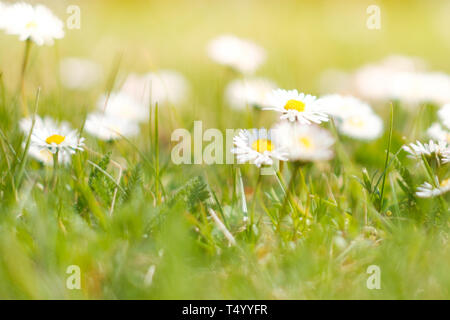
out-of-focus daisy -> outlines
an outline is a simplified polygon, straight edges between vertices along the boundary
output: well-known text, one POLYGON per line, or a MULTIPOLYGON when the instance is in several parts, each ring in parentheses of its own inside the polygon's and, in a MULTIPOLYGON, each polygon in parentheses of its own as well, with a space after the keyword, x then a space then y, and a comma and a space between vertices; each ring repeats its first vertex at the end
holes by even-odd
POLYGON ((98 112, 88 114, 85 125, 84 129, 89 133, 94 136, 102 140, 108 141, 113 140, 119 139, 123 136, 128 138, 133 137, 139 134, 140 129, 138 123, 98 112))
POLYGON ((7 7, 7 5, 1 2, 0 3, 0 29, 2 29, 4 28, 5 18, 6 20, 5 14, 7 7))
POLYGON ((7 7, 4 13, 2 26, 6 33, 19 36, 20 41, 30 40, 40 46, 44 45, 51 45, 54 43, 54 39, 60 39, 64 37, 63 22, 52 13, 49 9, 42 5, 33 6, 26 3, 20 2, 7 7))
POLYGON ((438 141, 444 141, 450 144, 450 131, 443 128, 441 124, 439 123, 433 123, 427 131, 428 136, 431 138, 438 141))
POLYGON ((429 143, 422 144, 420 141, 416 141, 416 143, 411 143, 402 147, 404 151, 408 152, 408 157, 416 159, 420 159, 422 155, 429 157, 434 156, 438 156, 436 157, 442 158, 445 153, 448 152, 449 148, 447 141, 436 141, 430 140, 429 143))
POLYGON ((438 111, 438 115, 443 124, 447 127, 448 130, 450 130, 450 103, 449 103, 445 105, 438 111))
POLYGON ((434 187, 434 186, 427 182, 426 182, 419 187, 418 188, 416 194, 418 197, 425 198, 435 197, 446 193, 450 191, 450 179, 445 179, 440 182, 438 187, 434 187))
POLYGON ((121 91, 126 93, 137 101, 149 106, 150 102, 154 103, 163 104, 165 103, 178 104, 185 100, 189 92, 189 84, 185 77, 177 71, 169 70, 160 70, 160 71, 148 73, 143 75, 130 74, 123 85, 121 91))
POLYGON ((378 138, 382 135, 383 131, 383 122, 380 117, 373 113, 355 113, 354 115, 350 116, 338 121, 337 126, 338 131, 342 134, 355 139, 364 140, 373 140, 378 138))
POLYGON ((263 109, 268 110, 274 110, 282 113, 280 119, 286 119, 290 121, 298 121, 298 123, 303 124, 319 123, 328 121, 328 116, 320 103, 318 103, 317 98, 311 95, 305 95, 304 93, 300 93, 296 90, 290 90, 276 89, 267 95, 267 104, 270 106, 263 109))
MULTIPOLYGON (((36 146, 32 145, 30 145, 28 150, 28 154, 35 159, 40 162, 47 166, 53 166, 53 158, 54 154, 52 153, 47 149, 42 149, 36 146)), ((59 152, 58 155, 58 164, 63 165, 69 164, 71 160, 71 156, 69 153, 65 152, 59 152)))
POLYGON ((227 87, 225 92, 225 96, 227 101, 230 106, 236 109, 244 109, 248 106, 263 107, 267 106, 267 102, 266 98, 268 93, 277 88, 276 84, 270 80, 262 78, 250 78, 252 79, 233 80, 227 87))
MULTIPOLYGON (((77 130, 72 130, 67 122, 56 123, 54 120, 49 117, 43 119, 36 117, 35 123, 31 137, 31 146, 40 150, 46 150, 54 154, 64 153, 70 155, 78 151, 82 151, 84 144, 84 138, 79 137, 77 130)), ((20 127, 25 134, 29 134, 32 127, 32 121, 29 117, 21 120, 20 127)))
POLYGON ((325 160, 330 160, 334 155, 332 148, 335 141, 331 134, 327 130, 315 125, 299 125, 295 123, 281 122, 274 126, 273 129, 276 143, 283 149, 287 151, 289 161, 309 162, 325 160))
POLYGON ((318 100, 324 109, 324 111, 331 116, 338 118, 346 118, 353 115, 358 114, 367 114, 372 113, 372 109, 370 105, 352 96, 346 95, 332 94, 330 95, 326 95, 322 97, 318 100))
POLYGON ((144 122, 148 120, 149 114, 149 106, 138 102, 131 96, 123 92, 119 91, 120 92, 112 92, 109 97, 105 94, 100 97, 97 104, 98 109, 108 115, 127 121, 144 122))
POLYGON ((250 41, 231 35, 222 35, 212 40, 207 47, 207 51, 211 59, 220 64, 228 66, 244 74, 253 74, 259 66, 266 60, 266 54, 264 49, 250 41))
POLYGON ((257 167, 261 167, 261 165, 266 165, 271 166, 273 163, 273 159, 283 160, 287 160, 286 153, 277 146, 273 140, 272 132, 265 129, 254 129, 250 130, 241 130, 239 134, 233 138, 235 147, 230 151, 237 155, 237 159, 239 163, 244 163, 249 162, 256 165, 257 167))
POLYGON ((86 59, 74 58, 66 58, 61 61, 60 66, 60 76, 62 84, 67 88, 72 89, 76 89, 85 90, 90 88, 94 85, 101 79, 102 69, 100 65, 92 61, 86 59))

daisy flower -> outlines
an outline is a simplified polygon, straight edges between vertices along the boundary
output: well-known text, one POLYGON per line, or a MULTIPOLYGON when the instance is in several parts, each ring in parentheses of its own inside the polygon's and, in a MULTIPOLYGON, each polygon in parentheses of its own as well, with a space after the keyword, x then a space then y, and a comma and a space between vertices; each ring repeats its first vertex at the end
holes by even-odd
MULTIPOLYGON (((36 116, 35 125, 31 137, 31 146, 39 150, 46 150, 53 154, 62 153, 69 155, 69 156, 73 154, 77 151, 83 151, 84 142, 84 138, 80 138, 76 130, 72 130, 67 122, 62 122, 58 124, 52 119, 48 117, 43 119, 36 116)), ((29 134, 32 126, 32 118, 21 119, 20 126, 21 130, 26 134, 29 134)))
POLYGON ((438 115, 440 119, 447 129, 450 130, 450 103, 449 103, 445 105, 438 111, 438 115))
POLYGON ((329 115, 338 118, 346 118, 356 114, 368 114, 372 113, 372 109, 370 105, 352 96, 346 95, 333 94, 329 95, 325 95, 318 100, 323 107, 325 112, 329 115))
POLYGON ((101 111, 110 116, 129 121, 144 122, 148 120, 149 114, 149 107, 139 102, 129 95, 123 92, 119 91, 120 92, 112 92, 109 97, 105 94, 100 97, 97 103, 97 108, 101 111))
POLYGON ((20 2, 7 7, 3 15, 3 21, 2 26, 7 34, 18 35, 20 41, 30 40, 40 46, 45 45, 53 45, 55 39, 60 39, 64 37, 63 22, 52 13, 49 9, 42 5, 33 6, 26 3, 20 2))
POLYGON ((235 147, 230 151, 237 155, 238 163, 244 163, 249 162, 256 165, 257 167, 261 167, 261 165, 265 165, 269 166, 273 165, 273 159, 276 159, 286 161, 286 153, 282 150, 274 143, 271 130, 267 131, 266 129, 253 129, 249 130, 241 130, 239 134, 233 138, 235 147))
POLYGON ((433 155, 437 156, 441 158, 449 151, 449 147, 447 141, 439 141, 435 142, 432 140, 430 140, 429 143, 422 143, 417 140, 416 143, 411 143, 402 147, 404 151, 405 151, 409 154, 408 157, 415 159, 420 159, 422 155, 429 157, 433 155))
POLYGON ((264 49, 250 41, 231 35, 222 35, 212 40, 207 47, 207 52, 211 59, 220 64, 228 66, 244 74, 253 74, 259 66, 266 60, 266 54, 264 49))
POLYGON ((133 137, 138 135, 140 130, 138 123, 124 119, 119 118, 109 115, 98 112, 89 114, 86 120, 85 127, 84 126, 85 131, 98 138, 102 140, 109 141, 119 139, 123 136, 126 137, 133 137))
POLYGON ((442 127, 441 124, 437 123, 433 123, 427 131, 427 134, 433 139, 439 141, 445 141, 450 144, 450 131, 442 127))
POLYGON ((373 113, 356 113, 353 115, 345 118, 337 122, 337 128, 340 133, 351 138, 362 140, 373 140, 378 138, 382 135, 383 131, 383 122, 380 117, 373 113))
POLYGON ((72 89, 76 89, 85 90, 90 88, 96 84, 101 79, 102 69, 100 65, 92 61, 86 59, 74 58, 66 58, 61 61, 60 66, 60 78, 63 85, 67 88, 72 89))
POLYGON ((430 183, 426 182, 420 186, 418 188, 416 194, 418 197, 425 198, 435 197, 446 193, 450 190, 450 179, 445 179, 439 183, 439 186, 437 187, 432 186, 430 183))
POLYGON ((305 95, 304 93, 300 93, 296 90, 290 90, 276 89, 267 95, 267 103, 269 106, 262 109, 267 110, 274 110, 282 113, 280 119, 286 119, 290 121, 298 121, 299 124, 304 124, 319 123, 328 121, 328 116, 325 112, 324 109, 315 96, 309 95, 305 95))
POLYGON ((273 90, 277 88, 276 84, 270 80, 262 78, 251 78, 249 79, 243 79, 235 80, 228 84, 225 93, 225 97, 229 105, 234 108, 240 110, 244 109, 248 106, 263 107, 267 106, 266 96, 273 90))
POLYGON ((137 101, 138 101, 147 106, 153 103, 163 104, 165 103, 178 104, 187 98, 189 91, 189 84, 185 77, 179 72, 171 70, 158 70, 160 71, 148 73, 143 75, 131 74, 127 77, 121 89, 122 92, 126 93, 137 101))
POLYGON ((283 150, 287 150, 288 154, 287 156, 290 161, 308 162, 326 160, 330 160, 334 155, 332 148, 335 141, 331 134, 326 130, 314 125, 299 125, 294 123, 282 122, 274 126, 273 130, 275 133, 275 141, 283 150))

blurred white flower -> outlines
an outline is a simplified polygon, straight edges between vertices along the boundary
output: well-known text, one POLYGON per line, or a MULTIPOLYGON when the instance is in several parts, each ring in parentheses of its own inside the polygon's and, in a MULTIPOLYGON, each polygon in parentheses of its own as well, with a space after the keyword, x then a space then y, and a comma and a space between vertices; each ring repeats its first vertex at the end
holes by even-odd
POLYGON ((419 187, 418 188, 416 194, 419 197, 424 198, 435 197, 444 194, 449 191, 450 191, 450 179, 447 179, 440 182, 438 187, 433 187, 430 183, 426 182, 419 187))
MULTIPOLYGON (((80 138, 76 130, 72 130, 70 126, 67 122, 56 123, 52 118, 48 117, 44 118, 36 117, 35 122, 30 141, 32 149, 32 151, 39 150, 46 150, 52 154, 63 153, 64 157, 72 155, 77 151, 83 151, 84 142, 84 138, 80 138)), ((28 136, 32 126, 32 118, 25 118, 20 121, 20 129, 28 136)))
POLYGON ((326 95, 320 98, 318 101, 324 109, 324 112, 334 117, 343 119, 351 116, 357 114, 368 114, 372 113, 372 109, 370 105, 352 96, 346 95, 333 94, 329 95, 326 95))
POLYGON ((445 141, 436 141, 431 140, 427 143, 422 144, 420 141, 416 141, 416 143, 411 143, 402 147, 404 151, 405 151, 409 154, 408 156, 409 158, 420 159, 422 155, 429 157, 434 156, 441 158, 449 151, 449 144, 445 141))
POLYGON ((326 130, 315 125, 300 125, 296 123, 282 122, 275 125, 273 128, 276 144, 280 146, 282 149, 287 151, 289 161, 312 162, 314 161, 329 160, 333 158, 334 154, 332 147, 335 141, 331 134, 326 130))
POLYGON ((233 138, 235 147, 230 151, 237 155, 238 163, 244 163, 249 162, 259 167, 262 165, 267 165, 269 166, 273 164, 273 159, 283 160, 287 160, 286 153, 281 150, 277 146, 273 141, 272 132, 271 130, 261 129, 253 129, 251 130, 241 130, 239 134, 233 138))
POLYGON ((438 111, 438 115, 443 124, 447 127, 448 130, 450 130, 450 103, 449 103, 445 105, 438 111))
POLYGON ((450 131, 442 127, 443 126, 439 123, 433 123, 427 131, 428 136, 431 138, 438 141, 444 141, 450 144, 450 131))
POLYGON ((149 106, 138 102, 131 96, 123 92, 119 91, 120 92, 112 92, 109 97, 106 93, 100 97, 97 104, 97 108, 101 111, 108 115, 121 119, 128 121, 141 122, 146 122, 149 117, 149 106))
POLYGON ((0 30, 4 28, 4 24, 6 19, 5 13, 7 8, 7 5, 1 2, 0 3, 0 30))
POLYGON ((248 106, 253 106, 262 108, 267 106, 267 102, 266 98, 268 93, 277 88, 276 84, 272 81, 264 78, 251 78, 249 79, 243 79, 235 80, 228 84, 225 92, 225 96, 227 101, 230 106, 236 109, 244 109, 248 106))
POLYGON ((180 103, 187 98, 189 91, 189 84, 185 77, 177 71, 169 70, 160 70, 160 71, 148 73, 143 75, 130 74, 123 85, 121 91, 126 93, 138 101, 148 106, 157 102, 159 105, 167 103, 170 103, 175 105, 180 103))
POLYGON ((21 2, 7 6, 3 14, 3 21, 2 26, 7 34, 18 35, 20 41, 30 40, 40 46, 44 45, 53 45, 55 39, 59 39, 63 38, 65 34, 63 29, 64 25, 62 21, 54 15, 49 9, 42 5, 33 6, 26 3, 21 2))
POLYGON ((239 38, 233 35, 221 35, 212 40, 207 47, 207 51, 211 59, 220 64, 228 66, 244 74, 253 74, 259 66, 266 60, 266 54, 264 49, 250 41, 239 38))
MULTIPOLYGON (((47 149, 42 149, 36 146, 32 145, 30 145, 28 151, 29 156, 30 156, 40 162, 47 166, 53 166, 53 153, 52 153, 47 149)), ((58 155, 58 164, 63 165, 69 164, 71 161, 71 156, 69 153, 65 152, 59 152, 58 155)))
POLYGON ((92 61, 86 59, 74 58, 66 58, 61 61, 60 66, 60 76, 62 84, 67 88, 72 89, 76 89, 85 90, 90 88, 96 84, 100 80, 102 72, 102 67, 98 64, 92 61))
POLYGON ((139 134, 140 128, 138 123, 125 119, 116 117, 106 114, 99 112, 88 114, 85 125, 84 129, 93 136, 94 136, 102 140, 109 141, 119 139, 123 136, 128 138, 136 136, 139 134))
POLYGON ((292 122, 297 121, 301 124, 319 123, 328 121, 328 117, 323 107, 317 100, 315 96, 309 95, 305 95, 304 93, 300 93, 296 90, 290 90, 276 89, 267 95, 267 107, 262 108, 265 110, 274 110, 282 113, 280 119, 286 119, 292 122))
POLYGON ((381 101, 392 99, 396 99, 402 101, 407 106, 415 106, 421 103, 429 102, 441 104, 450 102, 450 76, 446 74, 438 72, 427 72, 425 66, 424 62, 416 58, 411 58, 399 56, 391 56, 377 63, 365 65, 356 71, 351 81, 355 91, 355 94, 366 99, 381 101))
POLYGON ((382 135, 383 131, 383 122, 381 118, 375 114, 370 112, 371 113, 357 113, 351 116, 345 118, 337 122, 337 128, 340 133, 347 136, 355 139, 364 140, 373 140, 378 138, 382 135))

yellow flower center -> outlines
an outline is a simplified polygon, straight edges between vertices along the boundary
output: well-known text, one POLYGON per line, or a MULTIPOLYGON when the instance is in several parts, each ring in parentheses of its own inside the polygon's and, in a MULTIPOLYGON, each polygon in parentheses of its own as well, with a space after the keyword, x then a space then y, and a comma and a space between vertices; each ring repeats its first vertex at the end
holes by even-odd
POLYGON ((299 112, 303 112, 305 109, 305 103, 301 102, 303 101, 293 100, 289 100, 284 107, 285 110, 295 110, 299 112))
POLYGON ((311 149, 313 146, 313 142, 307 137, 303 137, 299 138, 300 145, 301 144, 307 149, 311 149))
POLYGON ((258 139, 252 143, 252 149, 256 150, 257 152, 262 153, 266 151, 272 151, 273 149, 273 145, 271 141, 266 139, 258 139))
POLYGON ((446 179, 446 180, 441 181, 440 185, 441 187, 445 187, 449 185, 450 183, 450 179, 446 179))
POLYGON ((350 125, 361 128, 362 127, 364 127, 364 120, 363 122, 360 118, 354 117, 353 117, 348 120, 350 124, 350 125))
POLYGON ((27 29, 32 29, 37 27, 37 23, 35 21, 31 21, 27 23, 26 26, 27 29))
POLYGON ((49 137, 45 140, 47 144, 50 144, 54 143, 58 145, 62 143, 65 139, 65 137, 57 134, 55 134, 49 137))

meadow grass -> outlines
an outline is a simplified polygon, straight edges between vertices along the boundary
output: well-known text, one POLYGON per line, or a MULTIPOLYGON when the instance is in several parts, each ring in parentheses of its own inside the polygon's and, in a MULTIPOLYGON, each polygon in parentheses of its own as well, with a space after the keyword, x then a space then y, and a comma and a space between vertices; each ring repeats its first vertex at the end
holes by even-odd
MULTIPOLYGON (((213 64, 205 54, 205 43, 219 32, 231 32, 254 39, 268 50, 269 60, 258 74, 273 78, 281 87, 298 88, 305 92, 319 93, 317 82, 319 73, 332 66, 350 70, 366 62, 397 52, 423 56, 434 68, 450 73, 449 46, 433 28, 439 2, 411 1, 407 9, 387 1, 380 1, 385 17, 382 30, 376 33, 365 28, 365 2, 293 2, 220 1, 206 4, 202 1, 147 2, 81 1, 83 15, 82 30, 68 32, 66 38, 53 47, 31 47, 25 83, 25 101, 29 112, 70 121, 75 128, 82 129, 87 112, 92 109, 99 94, 119 86, 122 77, 129 72, 170 67, 182 71, 191 82, 191 98, 182 106, 151 104, 151 117, 137 138, 104 143, 87 135, 86 151, 75 154, 69 166, 46 167, 30 158, 22 146, 28 139, 17 127, 22 116, 19 83, 24 44, 13 37, 0 34, 0 298, 11 299, 450 299, 450 252, 448 244, 448 196, 422 200, 414 195, 417 186, 428 180, 427 168, 419 161, 408 159, 401 148, 405 143, 426 137, 425 131, 435 119, 438 106, 425 104, 411 111, 399 101, 387 101, 375 106, 385 123, 385 135, 373 142, 358 142, 338 135, 332 122, 325 125, 336 137, 335 158, 329 162, 302 166, 292 180, 293 165, 286 163, 278 175, 260 176, 257 167, 249 165, 174 165, 171 160, 171 132, 178 127, 192 130, 194 120, 202 120, 205 128, 240 128, 269 126, 277 119, 273 113, 235 111, 224 104, 223 90, 228 81, 236 77, 232 72, 213 64), (101 85, 83 93, 64 89, 58 81, 58 58, 70 55, 87 55, 103 64, 107 75, 101 85), (80 266, 82 280, 81 290, 67 290, 67 268, 70 264, 80 266), (381 271, 381 290, 369 290, 366 285, 369 265, 378 265, 381 271), (244 201, 248 212, 254 214, 254 225, 244 223, 244 201), (415 34, 414 41, 405 34, 415 34)), ((56 8, 65 8, 50 1, 42 1, 56 8)))

